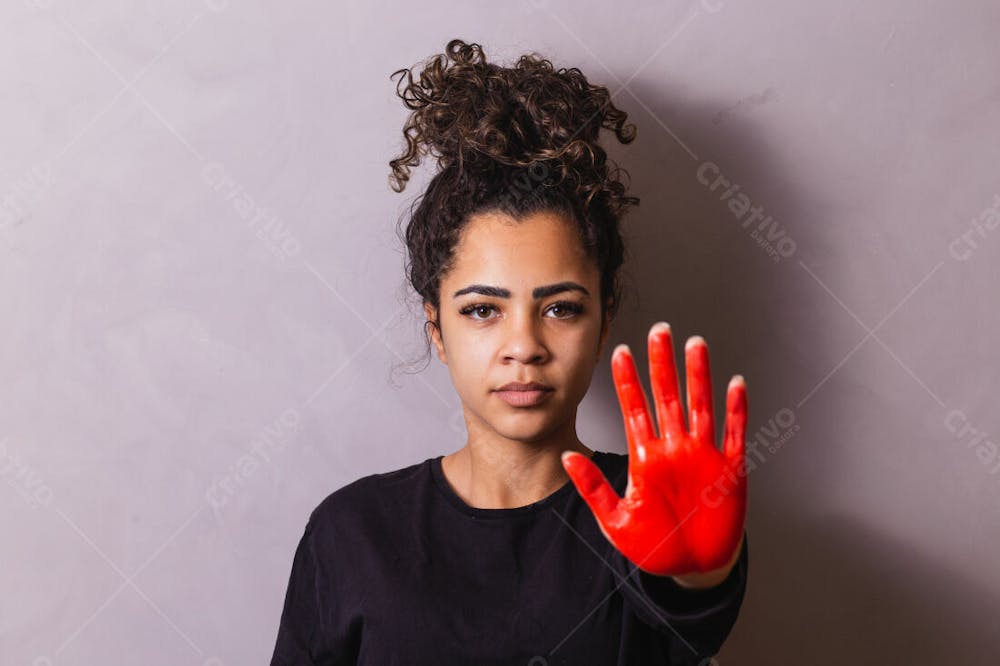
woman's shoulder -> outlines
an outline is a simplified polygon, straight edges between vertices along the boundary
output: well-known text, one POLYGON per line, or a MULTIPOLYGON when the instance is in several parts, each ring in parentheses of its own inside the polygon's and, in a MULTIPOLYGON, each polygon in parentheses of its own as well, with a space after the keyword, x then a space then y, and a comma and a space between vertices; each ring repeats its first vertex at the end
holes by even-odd
POLYGON ((309 519, 310 524, 329 524, 362 519, 366 516, 370 517, 373 510, 397 504, 412 496, 415 487, 429 478, 431 458, 420 462, 383 472, 364 475, 334 490, 318 503, 311 513, 309 519))

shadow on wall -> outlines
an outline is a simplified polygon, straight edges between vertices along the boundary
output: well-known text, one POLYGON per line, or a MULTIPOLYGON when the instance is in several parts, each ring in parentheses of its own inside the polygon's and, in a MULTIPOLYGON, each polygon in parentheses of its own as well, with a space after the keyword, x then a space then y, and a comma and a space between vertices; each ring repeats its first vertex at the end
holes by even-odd
MULTIPOLYGON (((625 298, 594 381, 598 394, 609 397, 598 406, 607 422, 622 423, 610 374, 610 353, 620 341, 631 346, 648 397, 646 335, 653 322, 664 319, 674 327, 675 355, 682 364, 684 340, 692 334, 704 335, 710 347, 717 433, 722 433, 725 387, 732 374, 743 374, 748 382, 751 410, 747 436, 767 429, 769 421, 784 409, 819 433, 852 416, 822 391, 811 392, 830 369, 826 360, 844 355, 844 341, 835 338, 835 327, 845 316, 801 267, 827 265, 838 250, 828 247, 817 211, 830 210, 829 193, 802 191, 801 183, 811 180, 778 163, 751 127, 753 113, 763 105, 780 102, 780 91, 766 90, 753 97, 759 104, 708 103, 668 95, 661 82, 636 82, 630 87, 659 119, 654 119, 624 91, 615 98, 640 128, 636 143, 628 147, 603 138, 610 157, 630 172, 632 192, 643 199, 623 223, 631 256, 625 266, 625 298), (704 182, 721 174, 742 191, 763 214, 747 225, 748 212, 740 218, 723 191, 704 182)), ((716 661, 720 666, 804 663, 816 665, 907 663, 934 664, 995 664, 1000 643, 995 619, 981 612, 999 605, 958 574, 925 559, 913 545, 897 543, 853 518, 822 515, 825 491, 839 478, 848 449, 814 438, 796 437, 782 445, 789 449, 750 476, 750 580, 741 616, 716 661), (803 505, 803 489, 812 489, 816 516, 789 515, 789 508, 803 505)), ((624 438, 598 447, 625 452, 624 438)))
POLYGON ((982 614, 984 608, 1000 608, 1000 600, 970 582, 962 574, 939 565, 917 552, 912 545, 893 541, 854 517, 831 515, 780 515, 781 523, 759 521, 750 531, 751 570, 745 603, 732 634, 717 657, 718 666, 737 665, 809 664, 815 666, 910 664, 981 666, 996 664, 1000 648, 1000 631, 994 614, 982 614))

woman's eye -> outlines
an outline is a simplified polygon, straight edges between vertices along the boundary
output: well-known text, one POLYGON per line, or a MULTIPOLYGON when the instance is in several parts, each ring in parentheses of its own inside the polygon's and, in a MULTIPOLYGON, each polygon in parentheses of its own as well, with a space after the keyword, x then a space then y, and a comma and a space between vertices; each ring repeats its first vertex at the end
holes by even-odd
POLYGON ((554 311, 558 310, 564 313, 562 316, 557 316, 557 318, 564 319, 569 318, 582 312, 582 307, 580 304, 571 302, 562 301, 556 303, 551 306, 550 311, 554 311))
MULTIPOLYGON (((483 313, 484 310, 487 314, 494 309, 494 306, 486 304, 474 304, 461 309, 460 314, 468 316, 474 313, 483 313)), ((472 317, 473 319, 482 320, 484 317, 472 317)))
MULTIPOLYGON (((581 304, 565 301, 561 301, 554 304, 548 308, 548 312, 556 312, 555 318, 560 319, 568 319, 581 313, 583 309, 581 304)), ((471 318, 475 320, 483 321, 487 320, 490 312, 496 310, 495 306, 488 304, 473 304, 460 309, 460 314, 471 318)))

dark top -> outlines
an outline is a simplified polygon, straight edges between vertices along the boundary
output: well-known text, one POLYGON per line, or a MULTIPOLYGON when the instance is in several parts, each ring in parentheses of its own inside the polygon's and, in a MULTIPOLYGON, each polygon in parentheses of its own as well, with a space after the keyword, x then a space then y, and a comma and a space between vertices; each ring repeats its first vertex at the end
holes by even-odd
MULTIPOLYGON (((366 476, 331 493, 312 511, 294 556, 271 666, 337 665, 394 666, 448 665, 505 666, 696 664, 717 652, 734 624, 744 597, 748 564, 747 534, 738 561, 725 581, 707 591, 682 588, 668 577, 653 576, 636 568, 604 537, 593 515, 571 481, 537 503, 515 508, 487 509, 470 507, 455 493, 442 472, 440 456, 396 471, 366 476)), ((592 458, 621 496, 627 483, 627 455, 595 451, 592 458)))

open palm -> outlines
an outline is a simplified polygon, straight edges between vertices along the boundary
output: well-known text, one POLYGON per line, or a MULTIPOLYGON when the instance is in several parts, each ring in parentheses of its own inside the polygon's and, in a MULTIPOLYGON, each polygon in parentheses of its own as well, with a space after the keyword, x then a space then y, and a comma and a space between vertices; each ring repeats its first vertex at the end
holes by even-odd
POLYGON ((629 453, 626 495, 620 498, 599 469, 588 457, 575 452, 563 454, 564 467, 607 538, 622 554, 642 570, 664 576, 709 571, 726 565, 741 542, 746 510, 745 432, 747 417, 746 385, 741 376, 734 376, 727 388, 725 430, 721 452, 715 444, 711 381, 707 343, 699 336, 691 337, 685 346, 687 402, 691 428, 686 428, 679 393, 670 326, 661 322, 651 327, 648 340, 651 384, 660 434, 655 433, 646 398, 629 348, 622 343, 612 353, 612 373, 624 419, 629 453))

